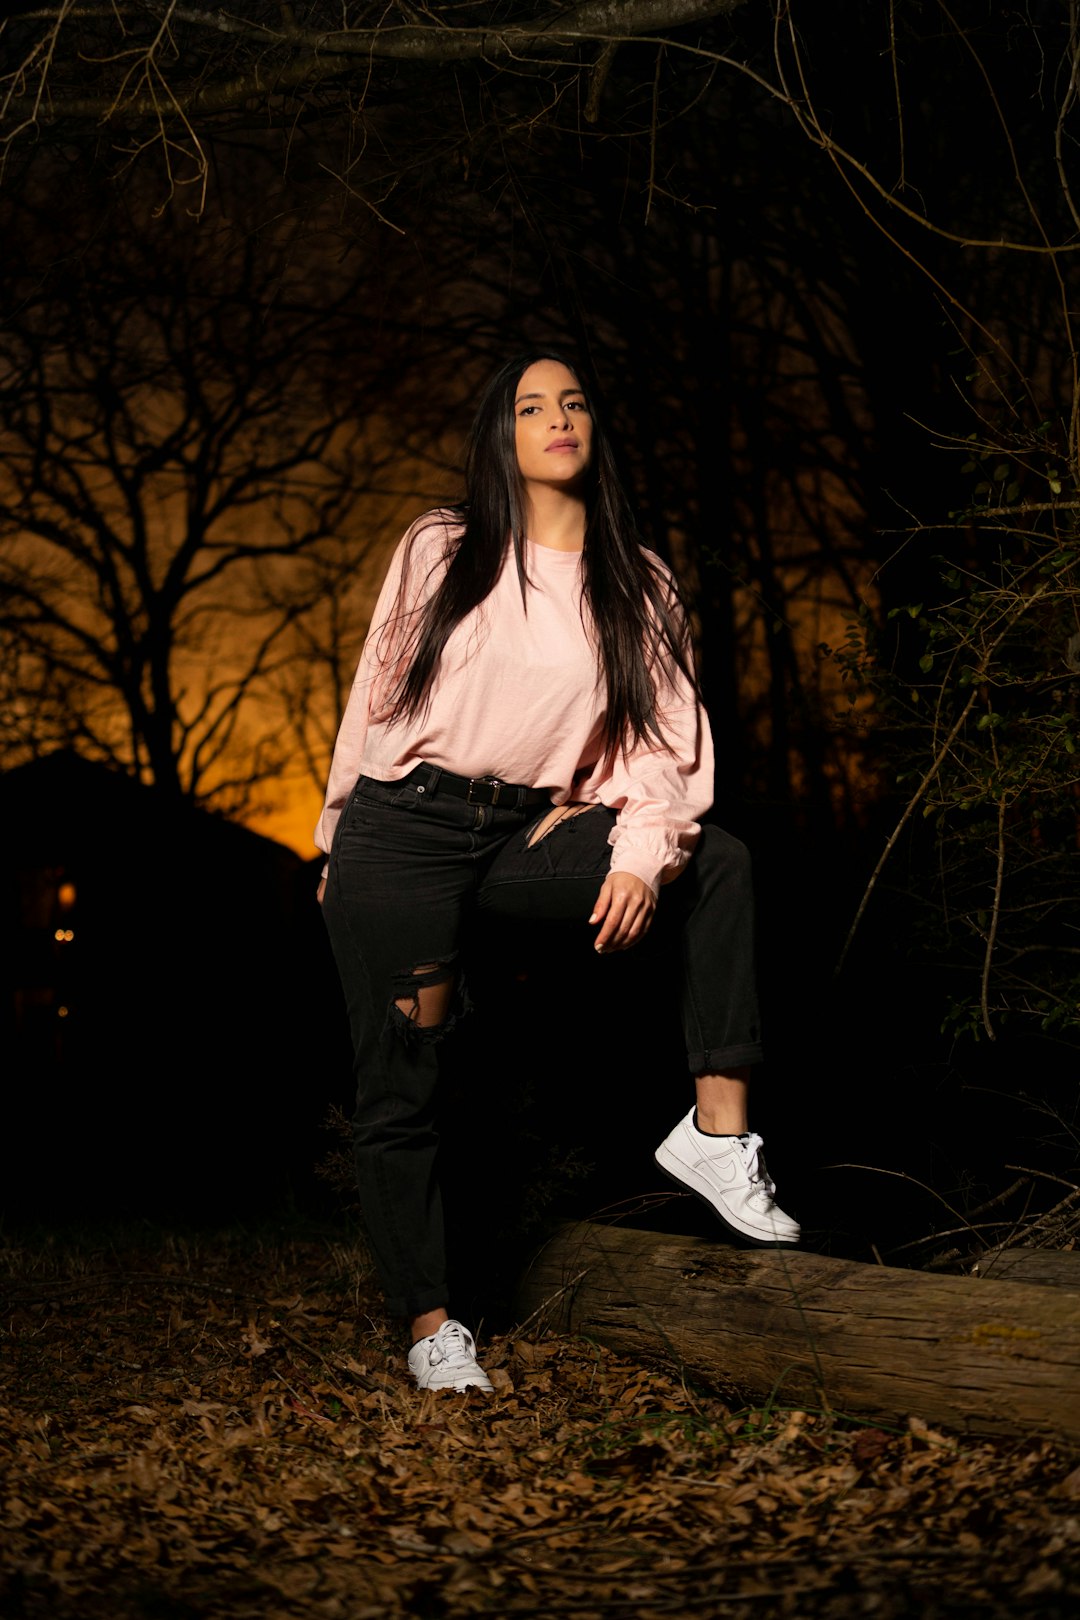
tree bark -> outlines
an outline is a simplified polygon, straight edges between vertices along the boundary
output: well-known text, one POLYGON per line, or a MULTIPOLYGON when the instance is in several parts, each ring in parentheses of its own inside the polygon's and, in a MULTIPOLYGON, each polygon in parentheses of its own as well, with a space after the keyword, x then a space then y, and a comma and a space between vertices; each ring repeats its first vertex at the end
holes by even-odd
POLYGON ((1025 1247, 989 1250, 972 1269, 972 1275, 984 1280, 999 1282, 1016 1282, 1043 1287, 1054 1287, 1080 1294, 1080 1251, 1064 1251, 1025 1247))
POLYGON ((521 1316, 590 1337, 624 1354, 672 1367, 741 1400, 821 1407, 892 1424, 912 1415, 959 1430, 1006 1436, 1038 1434, 1074 1442, 1080 1438, 1080 1299, 1063 1290, 970 1277, 939 1277, 785 1250, 741 1250, 695 1239, 584 1222, 560 1228, 530 1266, 519 1295, 521 1316))

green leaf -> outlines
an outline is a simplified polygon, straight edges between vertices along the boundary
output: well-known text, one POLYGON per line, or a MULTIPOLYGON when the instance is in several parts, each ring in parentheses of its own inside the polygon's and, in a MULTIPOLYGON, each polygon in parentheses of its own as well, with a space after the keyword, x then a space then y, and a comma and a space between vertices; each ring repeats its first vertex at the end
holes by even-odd
POLYGON ((929 673, 933 666, 933 653, 926 653, 919 659, 919 668, 924 673, 929 673))

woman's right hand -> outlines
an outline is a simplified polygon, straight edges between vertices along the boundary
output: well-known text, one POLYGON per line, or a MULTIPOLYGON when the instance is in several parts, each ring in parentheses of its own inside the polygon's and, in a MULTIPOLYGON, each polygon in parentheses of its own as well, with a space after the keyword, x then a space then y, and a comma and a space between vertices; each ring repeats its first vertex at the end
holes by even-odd
POLYGON ((650 886, 634 874, 618 871, 609 873, 602 887, 589 922, 600 926, 594 947, 598 953, 628 949, 637 943, 649 929, 656 907, 656 898, 650 886))
POLYGON ((327 879, 324 877, 320 879, 317 889, 317 901, 321 906, 323 902, 326 888, 327 879))

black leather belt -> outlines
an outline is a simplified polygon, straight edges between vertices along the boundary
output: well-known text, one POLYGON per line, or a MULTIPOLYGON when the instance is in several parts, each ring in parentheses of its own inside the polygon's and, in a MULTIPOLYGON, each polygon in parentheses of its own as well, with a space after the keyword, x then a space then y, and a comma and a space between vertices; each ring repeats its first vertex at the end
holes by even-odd
POLYGON ((433 766, 419 765, 404 780, 422 785, 430 793, 445 793, 464 799, 470 805, 509 808, 522 808, 551 802, 549 792, 543 789, 508 783, 491 776, 467 778, 433 766))

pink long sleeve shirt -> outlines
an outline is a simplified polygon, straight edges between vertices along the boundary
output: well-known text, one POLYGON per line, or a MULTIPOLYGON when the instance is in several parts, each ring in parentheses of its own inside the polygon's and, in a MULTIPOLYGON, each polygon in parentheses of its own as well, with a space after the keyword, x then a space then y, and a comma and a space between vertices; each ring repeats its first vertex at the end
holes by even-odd
POLYGON ((316 844, 329 853, 338 818, 359 776, 398 781, 422 762, 468 777, 489 776, 550 791, 552 803, 600 803, 618 812, 611 836, 611 870, 634 873, 655 891, 683 870, 700 834, 698 819, 712 803, 713 755, 709 725, 691 687, 678 671, 656 668, 657 714, 667 746, 651 740, 605 761, 603 743, 606 697, 592 624, 582 610, 581 554, 526 544, 527 594, 523 603, 512 547, 493 591, 451 634, 443 650, 427 706, 420 715, 392 724, 387 699, 400 675, 403 649, 416 615, 443 578, 460 527, 448 513, 432 512, 417 521, 399 544, 380 594, 336 742, 324 808, 315 833, 316 844))

